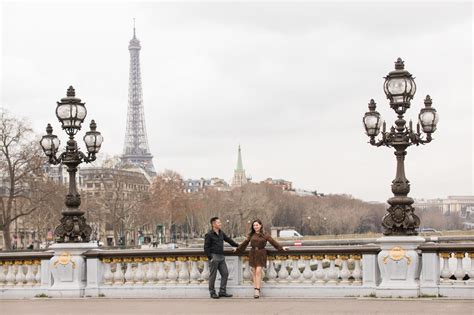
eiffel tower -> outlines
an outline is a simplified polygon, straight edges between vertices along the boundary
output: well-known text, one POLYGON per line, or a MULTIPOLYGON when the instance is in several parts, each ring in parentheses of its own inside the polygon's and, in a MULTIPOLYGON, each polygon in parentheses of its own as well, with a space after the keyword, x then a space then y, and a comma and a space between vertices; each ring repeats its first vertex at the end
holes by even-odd
POLYGON ((123 153, 121 157, 121 162, 122 166, 127 167, 133 166, 142 168, 151 176, 155 176, 156 172, 152 161, 153 157, 150 152, 147 137, 145 122, 143 101, 142 94, 141 75, 139 55, 141 48, 140 41, 136 38, 135 25, 134 20, 133 37, 130 41, 128 47, 130 54, 129 89, 127 122, 123 153))

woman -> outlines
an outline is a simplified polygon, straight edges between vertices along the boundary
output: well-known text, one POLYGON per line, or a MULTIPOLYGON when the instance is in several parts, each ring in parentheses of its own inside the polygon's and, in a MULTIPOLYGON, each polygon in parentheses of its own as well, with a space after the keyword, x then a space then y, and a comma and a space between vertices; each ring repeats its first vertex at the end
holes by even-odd
POLYGON ((287 250, 287 248, 282 246, 277 242, 268 234, 263 231, 262 222, 258 219, 252 222, 250 233, 245 241, 241 243, 237 249, 234 250, 237 252, 243 252, 246 248, 250 242, 251 248, 249 258, 249 264, 253 270, 253 282, 255 291, 254 298, 260 298, 260 292, 262 269, 264 267, 266 267, 267 257, 267 251, 265 247, 268 241, 278 250, 287 250))

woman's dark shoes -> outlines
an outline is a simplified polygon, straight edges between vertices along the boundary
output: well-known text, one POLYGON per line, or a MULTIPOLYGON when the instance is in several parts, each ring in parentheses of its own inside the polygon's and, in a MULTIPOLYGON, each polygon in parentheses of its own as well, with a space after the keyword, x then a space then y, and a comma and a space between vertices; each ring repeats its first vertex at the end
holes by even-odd
POLYGON ((219 299, 219 296, 215 293, 211 293, 210 297, 214 299, 219 299))
POLYGON ((257 299, 260 297, 260 288, 254 288, 257 292, 258 290, 258 294, 254 294, 254 298, 257 299))
POLYGON ((224 297, 229 298, 233 296, 232 294, 223 293, 219 293, 219 297, 224 297))

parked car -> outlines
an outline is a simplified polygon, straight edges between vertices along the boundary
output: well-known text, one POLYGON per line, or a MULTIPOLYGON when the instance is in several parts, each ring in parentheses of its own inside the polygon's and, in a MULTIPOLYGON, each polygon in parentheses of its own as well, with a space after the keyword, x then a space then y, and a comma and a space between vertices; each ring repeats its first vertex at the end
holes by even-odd
POLYGON ((299 238, 303 237, 302 235, 295 230, 291 229, 287 229, 289 230, 281 230, 279 233, 279 237, 284 238, 299 238))
POLYGON ((437 235, 441 235, 443 234, 439 231, 433 228, 427 227, 423 227, 425 228, 419 228, 416 230, 420 233, 432 234, 437 235))

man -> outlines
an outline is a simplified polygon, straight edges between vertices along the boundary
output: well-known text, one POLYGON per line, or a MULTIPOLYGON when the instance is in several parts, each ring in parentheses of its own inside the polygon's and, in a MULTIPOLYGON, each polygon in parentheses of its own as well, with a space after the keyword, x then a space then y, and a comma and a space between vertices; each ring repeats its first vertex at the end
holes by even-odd
POLYGON ((223 297, 232 297, 232 295, 226 292, 226 288, 228 277, 228 271, 224 254, 224 241, 234 247, 238 247, 238 244, 226 235, 221 229, 221 221, 217 216, 210 219, 211 229, 205 236, 204 251, 209 260, 210 273, 209 280, 209 289, 211 298, 216 299, 223 297), (218 269, 221 276, 221 280, 219 294, 217 295, 215 291, 215 282, 217 274, 218 269))

